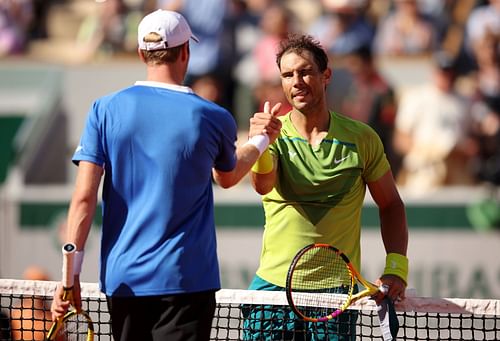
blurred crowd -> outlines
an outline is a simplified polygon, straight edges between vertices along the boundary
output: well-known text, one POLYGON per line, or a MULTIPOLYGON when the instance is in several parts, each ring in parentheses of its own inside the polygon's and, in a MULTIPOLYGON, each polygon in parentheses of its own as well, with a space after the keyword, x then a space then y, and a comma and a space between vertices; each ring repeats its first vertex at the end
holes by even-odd
MULTIPOLYGON (((101 0, 95 2, 95 10, 83 19, 75 39, 83 49, 78 50, 84 60, 91 60, 97 57, 134 54, 136 50, 136 26, 143 14, 159 8, 179 11, 187 18, 200 43, 191 45, 192 56, 186 81, 199 95, 216 102, 232 111, 241 129, 246 129, 249 115, 261 107, 264 100, 286 102, 282 95, 279 74, 274 61, 278 41, 292 32, 309 33, 319 40, 330 54, 333 70, 333 82, 329 88, 331 109, 369 124, 380 134, 398 183, 416 191, 447 185, 500 184, 500 0, 280 0, 101 0), (429 58, 433 68, 430 82, 404 91, 395 87, 380 71, 377 61, 381 58, 429 58)), ((0 0, 0 55, 19 54, 28 49, 31 40, 48 38, 47 19, 51 6, 78 0, 0 0)), ((282 114, 291 108, 284 104, 282 114)))

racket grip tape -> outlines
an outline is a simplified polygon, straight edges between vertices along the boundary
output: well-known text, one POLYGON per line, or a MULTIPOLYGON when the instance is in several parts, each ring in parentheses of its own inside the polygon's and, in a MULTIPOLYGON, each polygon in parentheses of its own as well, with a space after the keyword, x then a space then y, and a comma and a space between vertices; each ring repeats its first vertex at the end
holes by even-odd
POLYGON ((379 318, 382 337, 384 341, 389 341, 396 340, 399 329, 399 322, 394 306, 393 302, 387 297, 385 297, 380 304, 377 305, 377 311, 379 318))
POLYGON ((379 291, 384 294, 387 294, 389 290, 389 286, 386 284, 381 284, 383 285, 379 286, 379 291))
POLYGON ((72 288, 74 281, 74 262, 75 254, 77 249, 75 243, 67 243, 62 246, 63 261, 62 272, 62 283, 64 288, 72 288))

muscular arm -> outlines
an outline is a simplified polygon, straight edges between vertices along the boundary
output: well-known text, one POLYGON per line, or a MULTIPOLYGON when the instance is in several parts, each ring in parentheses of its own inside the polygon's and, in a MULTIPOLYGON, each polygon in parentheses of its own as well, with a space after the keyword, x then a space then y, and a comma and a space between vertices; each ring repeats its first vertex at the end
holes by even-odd
POLYGON ((256 147, 248 144, 245 144, 237 148, 236 152, 236 156, 237 160, 236 166, 233 170, 229 172, 225 172, 213 169, 213 175, 215 182, 224 188, 228 188, 233 186, 237 184, 248 172, 259 156, 259 152, 256 147))
POLYGON ((260 194, 260 195, 264 195, 270 192, 273 188, 276 182, 277 178, 277 160, 276 156, 272 156, 273 160, 273 168, 271 172, 264 174, 260 174, 253 172, 251 174, 251 181, 252 185, 256 192, 260 194))
POLYGON ((97 204, 97 198, 99 186, 103 172, 102 167, 90 162, 80 161, 74 191, 69 209, 67 226, 68 228, 67 237, 67 241, 75 243, 79 251, 83 249, 91 227, 97 204))
MULTIPOLYGON (((247 174, 258 159, 260 155, 258 149, 254 146, 247 143, 237 148, 236 152, 237 162, 236 167, 230 172, 224 172, 213 169, 213 175, 214 179, 222 188, 228 188, 235 185, 247 174)), ((254 115, 250 120, 249 137, 253 137, 258 135, 265 134, 269 137, 269 142, 271 143, 278 137, 281 127, 281 122, 276 116, 281 107, 281 103, 277 103, 271 108, 270 102, 266 102, 264 106, 264 112, 254 114, 254 115)))
POLYGON ((389 171, 375 182, 368 183, 368 187, 373 198, 379 209, 379 213, 381 225, 381 232, 386 252, 389 253, 397 253, 406 256, 408 243, 408 232, 406 218, 405 207, 398 193, 391 171, 389 171))
MULTIPOLYGON (((399 195, 390 169, 386 174, 376 181, 367 184, 373 198, 379 209, 379 213, 381 225, 381 233, 385 249, 387 254, 394 253, 401 255, 406 256, 408 244, 408 231, 404 204, 399 195)), ((405 295, 406 282, 398 276, 390 274, 383 274, 376 282, 377 285, 385 284, 389 287, 388 296, 393 300, 399 299, 404 299, 405 295)))
MULTIPOLYGON (((97 204, 97 194, 103 171, 102 167, 89 162, 81 161, 79 165, 74 192, 72 198, 68 214, 67 227, 67 234, 65 242, 71 242, 76 245, 78 250, 83 250, 91 227, 97 204)), ((59 285, 56 291, 51 305, 52 319, 53 321, 65 314, 69 307, 70 302, 62 300, 63 294, 63 290, 62 285, 59 285)), ((77 308, 81 307, 80 286, 79 274, 75 274, 75 279, 73 289, 74 303, 77 308)))

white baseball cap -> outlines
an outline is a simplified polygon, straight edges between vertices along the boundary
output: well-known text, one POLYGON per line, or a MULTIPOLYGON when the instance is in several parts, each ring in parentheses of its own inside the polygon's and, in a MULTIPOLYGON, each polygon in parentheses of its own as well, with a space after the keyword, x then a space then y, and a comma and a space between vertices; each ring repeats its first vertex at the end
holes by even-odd
POLYGON ((185 18, 179 13, 172 11, 158 9, 144 17, 139 24, 138 29, 138 45, 140 49, 149 51, 170 48, 182 45, 191 38, 198 43, 199 39, 193 34, 185 18), (145 42, 144 39, 149 33, 156 33, 161 36, 162 40, 158 42, 145 42))

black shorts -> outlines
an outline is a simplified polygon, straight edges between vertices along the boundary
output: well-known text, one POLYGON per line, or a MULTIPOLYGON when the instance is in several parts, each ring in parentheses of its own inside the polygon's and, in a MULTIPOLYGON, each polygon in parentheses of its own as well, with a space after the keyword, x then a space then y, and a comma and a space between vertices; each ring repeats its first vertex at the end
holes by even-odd
POLYGON ((115 341, 155 341, 159 340, 200 341, 209 340, 212 322, 215 310, 215 290, 195 293, 157 296, 133 297, 107 297, 108 307, 111 315, 112 333, 115 341))

